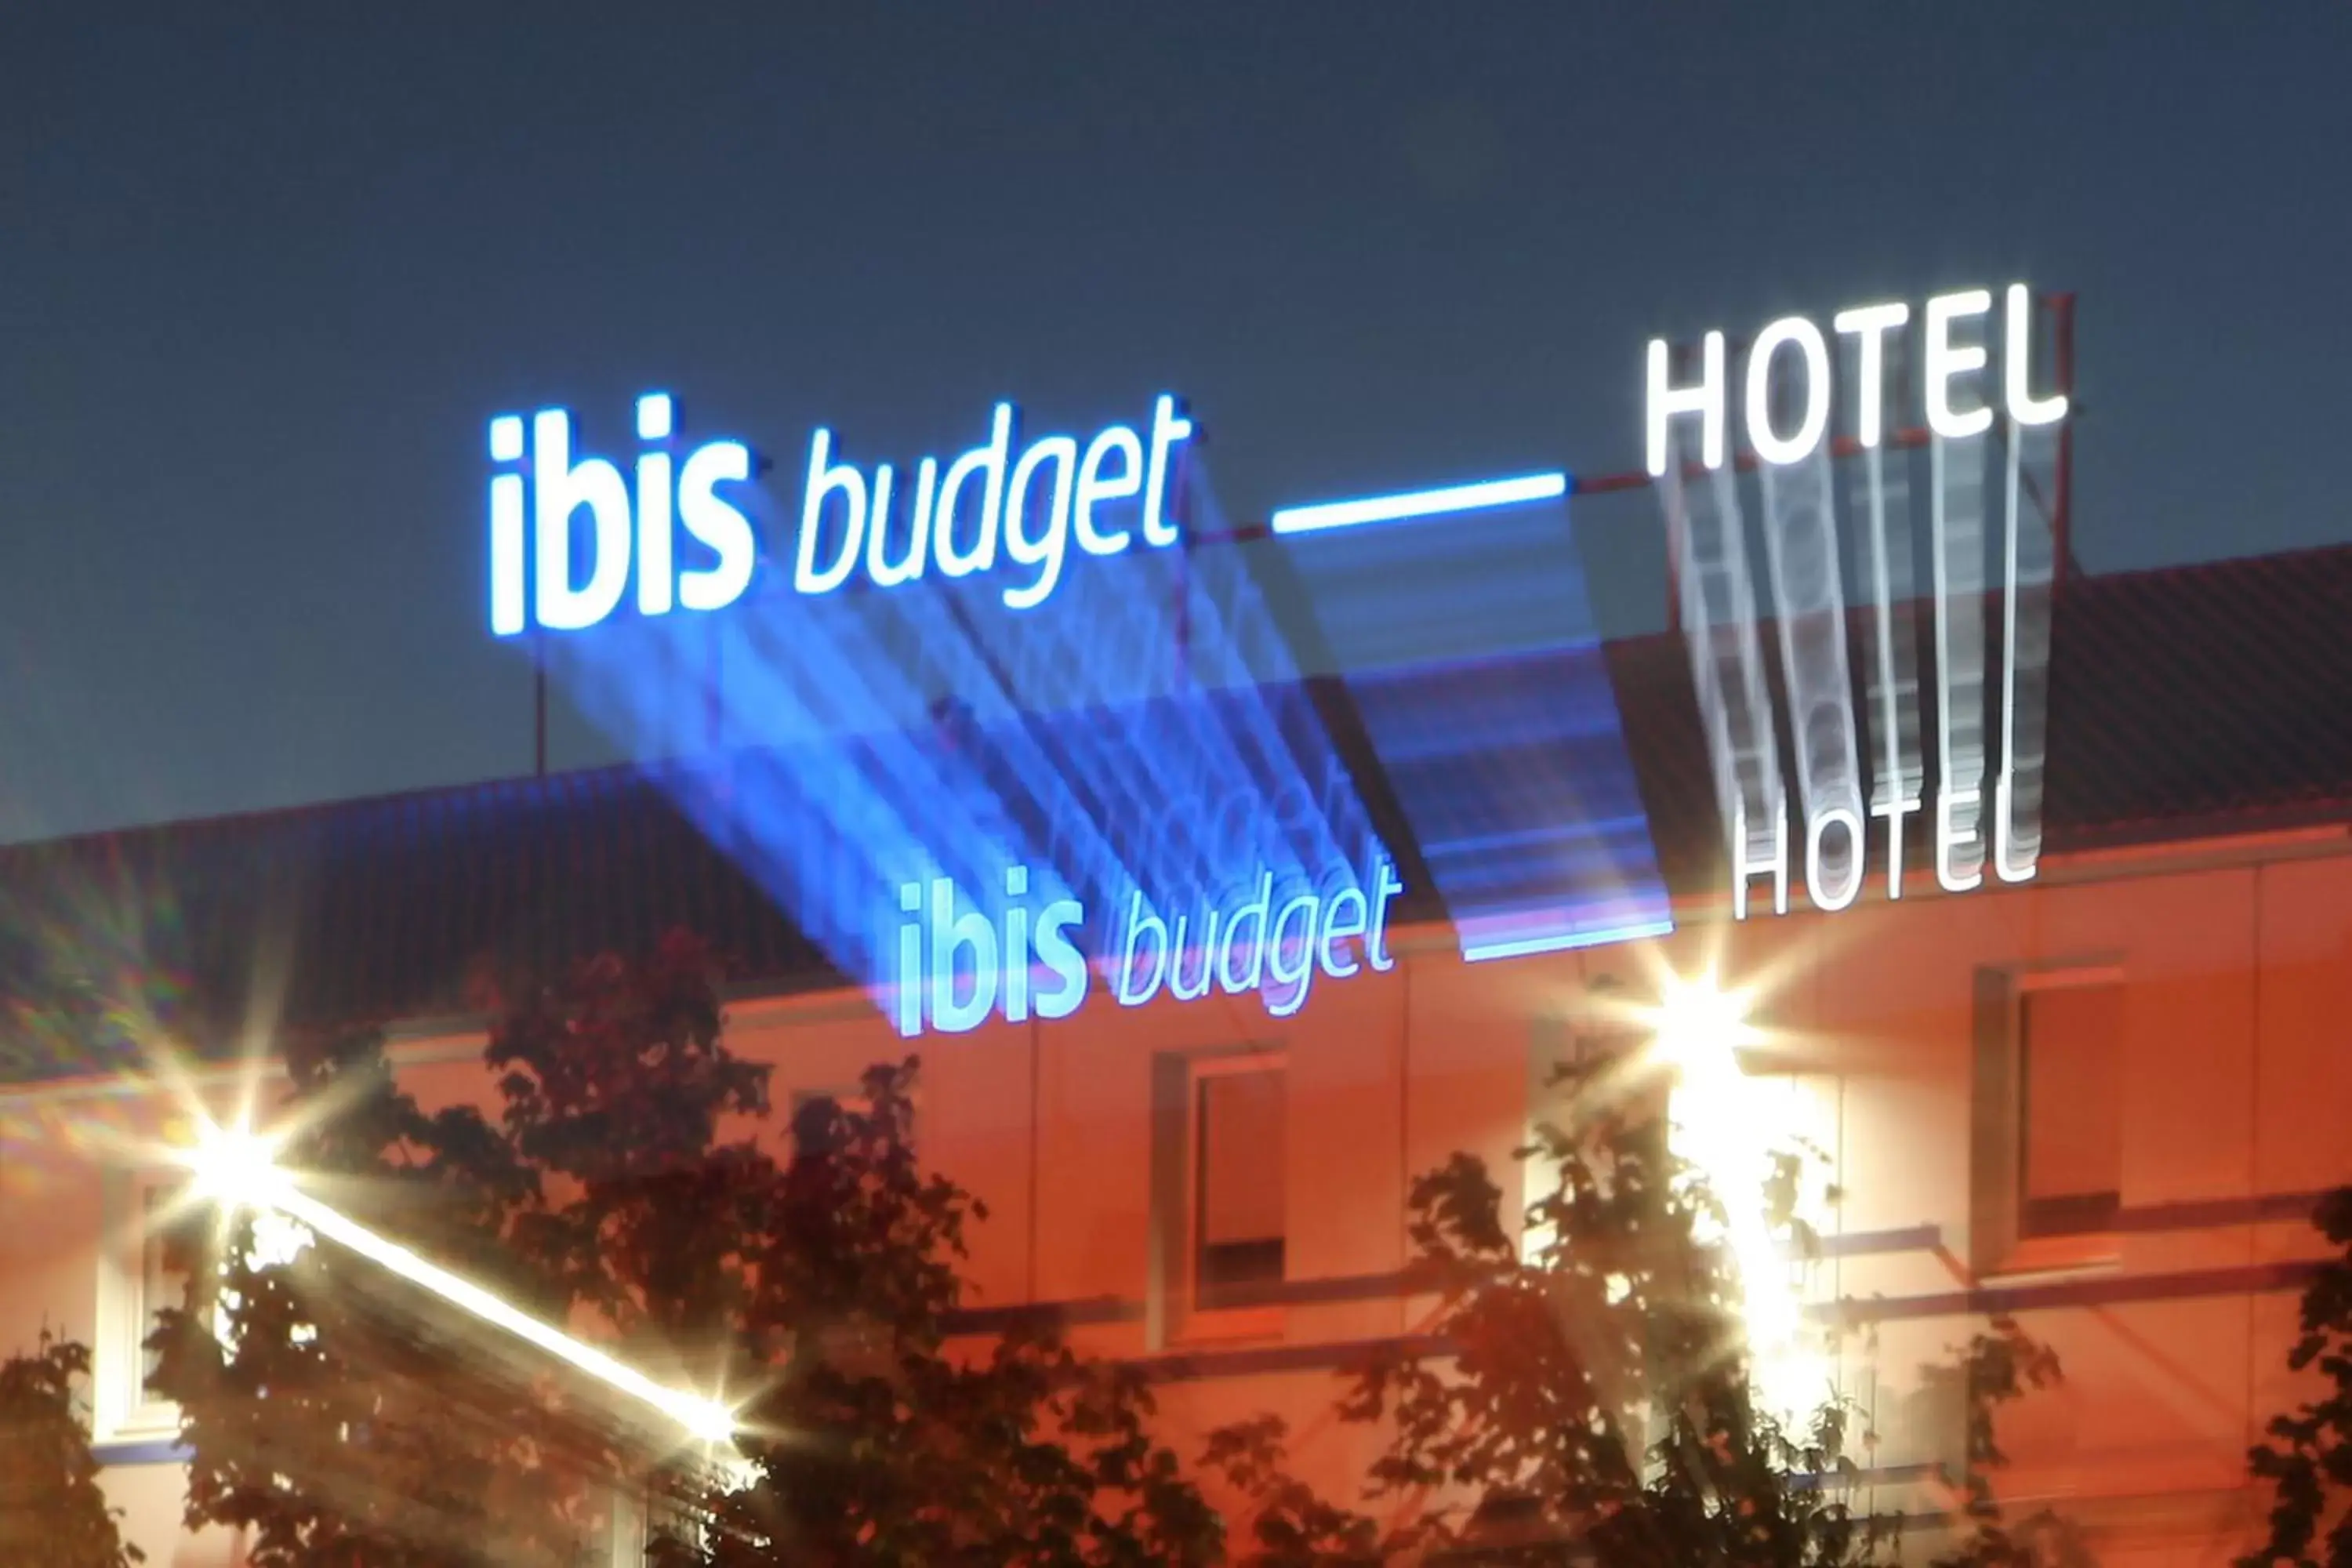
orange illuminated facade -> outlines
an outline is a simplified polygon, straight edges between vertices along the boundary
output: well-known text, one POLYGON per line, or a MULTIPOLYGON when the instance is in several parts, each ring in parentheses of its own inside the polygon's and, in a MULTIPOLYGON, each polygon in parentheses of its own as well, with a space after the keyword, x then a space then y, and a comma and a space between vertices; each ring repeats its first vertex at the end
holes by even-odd
MULTIPOLYGON (((1874 880, 1852 909, 1732 920, 1723 839, 1681 647, 1660 637, 1605 650, 1678 930, 1664 938, 1471 965, 1441 917, 1406 907, 1391 936, 1396 966, 1320 987, 1292 1017, 1222 997, 1006 1023, 921 1041, 920 1153, 987 1202, 971 1260, 975 1336, 1003 1310, 1047 1307, 1083 1346, 1148 1368, 1179 1449, 1218 1423, 1265 1410, 1288 1418, 1301 1472, 1344 1495, 1378 1440, 1332 1415, 1336 1367, 1366 1344, 1423 1334, 1430 1304, 1402 1293, 1407 1184, 1461 1150, 1504 1172, 1543 1103, 1549 1066, 1607 1027, 1608 1003, 1707 969, 1754 992, 1753 1113, 1814 1142, 1843 1201, 1816 1215, 1824 1252, 1790 1276, 1812 1317, 1855 1325, 1824 1373, 1873 1413, 1890 1500, 1927 1509, 1958 1433, 1921 1402, 1916 1372, 1989 1311, 2012 1311, 2062 1354, 2067 1384, 2019 1405, 2003 1429, 2009 1500, 2061 1506, 2116 1563, 2213 1563, 2242 1548, 2268 1502, 2246 1480, 2245 1448, 2299 1391, 2284 1363, 2308 1263, 2325 1248, 2306 1221, 2314 1198, 2352 1174, 2352 548, 2063 583, 2054 600, 2042 861, 2032 881, 1944 895, 1923 875, 1895 902, 1874 880)), ((66 1053, 110 974, 152 963, 174 973, 192 1018, 390 1022, 404 1080, 428 1108, 484 1094, 475 981, 487 965, 640 948, 683 923, 740 959, 730 1042, 774 1068, 774 1100, 850 1090, 863 1067, 908 1048, 865 991, 846 984, 638 769, 616 769, 0 849, 9 1013, 0 1018, 0 1348, 26 1345, 45 1322, 91 1342, 106 1484, 152 1563, 234 1563, 236 1541, 182 1536, 171 1411, 142 1397, 139 1335, 162 1277, 138 1223, 160 1174, 114 1161, 105 1129, 158 1131, 171 1101, 130 1059, 66 1053)))

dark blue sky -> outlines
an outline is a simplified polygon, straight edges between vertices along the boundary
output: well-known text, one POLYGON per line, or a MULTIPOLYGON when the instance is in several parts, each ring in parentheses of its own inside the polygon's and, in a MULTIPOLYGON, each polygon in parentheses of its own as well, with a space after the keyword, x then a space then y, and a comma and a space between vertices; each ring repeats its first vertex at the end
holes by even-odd
MULTIPOLYGON (((868 454, 907 457, 970 444, 997 396, 1088 428, 1174 388, 1192 402, 1228 511, 1551 464, 1593 472, 1637 466, 1643 340, 2015 278, 2081 294, 2077 555, 2094 572, 2336 541, 2352 533, 2341 472, 2352 225, 2352 9, 2319 4, 1726 7, 1361 4, 1050 6, 973 5, 646 7, 626 26, 553 5, 346 7, 309 26, 76 21, 83 7, 20 8, 0 26, 0 839, 520 773, 530 765, 529 673, 483 620, 484 425, 491 414, 564 402, 612 448, 637 390, 676 390, 695 426, 752 438, 784 466, 820 420, 868 454)), ((1636 626, 1656 608, 1654 513, 1596 511, 1604 617, 1636 626)), ((557 763, 593 759, 593 736, 559 728, 557 763)))

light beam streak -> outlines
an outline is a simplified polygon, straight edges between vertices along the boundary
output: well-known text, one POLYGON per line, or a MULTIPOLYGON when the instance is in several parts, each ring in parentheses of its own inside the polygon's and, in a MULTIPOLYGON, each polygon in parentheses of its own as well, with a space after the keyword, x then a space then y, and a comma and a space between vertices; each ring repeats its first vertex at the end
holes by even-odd
POLYGON ((1443 515, 1562 498, 1568 493, 1568 476, 1562 471, 1482 481, 1419 491, 1307 505, 1276 510, 1269 521, 1273 533, 1283 535, 1443 515))
POLYGON ((220 1205, 275 1212, 300 1225, 664 1415, 700 1442, 727 1443, 736 1430, 732 1412, 714 1401, 659 1384, 638 1370, 531 1317, 481 1286, 457 1276, 299 1190, 290 1174, 276 1164, 272 1142, 241 1128, 205 1128, 195 1149, 182 1155, 200 1192, 220 1205))

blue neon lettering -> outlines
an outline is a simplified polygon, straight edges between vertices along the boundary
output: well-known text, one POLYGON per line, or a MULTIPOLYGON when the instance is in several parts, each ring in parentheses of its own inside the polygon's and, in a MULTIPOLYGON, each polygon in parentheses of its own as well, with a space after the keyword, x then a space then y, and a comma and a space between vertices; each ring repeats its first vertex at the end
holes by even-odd
MULTIPOLYGON (((1232 906, 1218 902, 1162 915, 1136 889, 1124 901, 1116 932, 1105 932, 1105 970, 1118 1006, 1139 1006, 1163 994, 1177 1001, 1198 1000, 1217 989, 1233 995, 1256 991, 1272 1016, 1288 1017, 1306 1005, 1317 970, 1335 979, 1395 966, 1384 947, 1386 908, 1402 886, 1385 854, 1376 854, 1370 867, 1370 893, 1342 868, 1343 887, 1294 890, 1277 900, 1274 873, 1263 869, 1232 906), (1360 943, 1362 962, 1347 946, 1352 938, 1360 943)), ((1066 1017, 1084 1002, 1092 973, 1071 933, 1086 918, 1078 900, 1054 898, 1033 913, 1024 901, 1034 888, 1029 868, 1015 865, 1004 872, 1005 906, 998 919, 964 905, 951 879, 901 884, 893 1013, 899 1034, 970 1032, 994 1012, 1011 1022, 1066 1017)))
POLYGON ((1181 415, 1177 399, 1165 394, 1155 402, 1141 528, 1147 544, 1160 548, 1175 543, 1178 534, 1175 525, 1166 521, 1162 513, 1171 493, 1172 447, 1193 435, 1194 426, 1181 415))
POLYGON ((1170 921, 1167 991, 1170 996, 1180 1001, 1192 1001, 1207 995, 1213 983, 1221 912, 1212 908, 1202 914, 1199 928, 1192 933, 1193 940, 1188 942, 1188 915, 1177 914, 1170 921), (1188 953, 1199 956, 1198 977, 1189 980, 1184 977, 1183 966, 1188 953))
MULTIPOLYGON (((526 593, 525 484, 520 473, 494 476, 491 485, 491 619, 493 634, 503 637, 520 634, 526 626, 526 593)), ((489 428, 490 457, 497 464, 519 463, 525 454, 524 422, 517 416, 503 416, 491 421, 489 428)))
POLYGON ((1076 442, 1069 437, 1047 437, 1029 446, 1014 467, 1008 486, 1004 527, 1004 546, 1007 556, 1019 564, 1041 568, 1031 584, 1003 591, 1003 602, 1013 609, 1031 608, 1045 599, 1056 585, 1062 570, 1071 518, 1072 475, 1078 456, 1076 442), (1052 468, 1051 488, 1045 508, 1045 532, 1032 537, 1024 522, 1033 510, 1031 494, 1040 468, 1052 468))
POLYGON ((1256 990, 1262 982, 1267 921, 1271 914, 1273 879, 1271 873, 1261 873, 1255 896, 1228 917, 1223 941, 1216 944, 1219 985, 1229 994, 1256 990), (1250 924, 1253 933, 1247 944, 1247 968, 1244 973, 1234 974, 1232 961, 1244 924, 1250 924))
POLYGON ((981 910, 958 911, 955 884, 950 879, 938 878, 931 884, 929 967, 931 1025, 946 1033, 968 1032, 983 1021, 995 1004, 998 990, 999 950, 995 930, 981 910), (959 981, 969 977, 969 994, 959 999, 959 981))
POLYGON ((1269 1014, 1277 1017, 1292 1016, 1303 1006, 1311 985, 1317 957, 1314 931, 1321 896, 1308 891, 1288 900, 1276 917, 1265 945, 1265 964, 1271 984, 1265 994, 1269 1014), (1291 932, 1294 915, 1299 917, 1297 932, 1291 932))
POLYGON ((1079 468, 1076 489, 1075 526, 1080 548, 1092 555, 1104 556, 1122 552, 1131 542, 1131 533, 1124 528, 1106 530, 1097 520, 1097 509, 1104 503, 1136 497, 1142 489, 1144 462, 1142 443, 1136 431, 1125 425, 1114 425, 1098 433, 1088 444, 1079 468), (1116 474, 1106 476, 1103 470, 1107 458, 1118 457, 1120 466, 1116 474))
POLYGON ((710 441, 678 457, 672 447, 677 415, 668 394, 650 394, 637 400, 635 429, 644 446, 624 479, 623 468, 602 457, 576 455, 573 417, 561 407, 541 410, 529 419, 504 414, 489 421, 491 459, 514 470, 492 475, 490 486, 490 625, 495 636, 512 637, 530 628, 575 631, 604 622, 620 606, 635 573, 638 612, 659 616, 678 605, 696 611, 721 608, 742 596, 757 565, 757 540, 749 517, 717 488, 749 481, 756 465, 749 449, 737 441, 710 441), (712 564, 681 569, 675 561, 674 532, 679 523, 711 554, 712 564))
POLYGON ((894 563, 887 558, 887 540, 890 530, 893 468, 887 462, 877 466, 867 526, 866 567, 869 579, 878 587, 887 588, 921 578, 927 567, 930 534, 929 520, 932 513, 939 475, 936 459, 926 457, 919 463, 913 505, 908 513, 908 542, 905 556, 894 563))
MULTIPOLYGON (((1148 430, 1112 423, 1081 444, 1074 435, 1046 435, 1021 447, 1019 410, 1008 402, 992 406, 988 440, 948 462, 920 458, 911 497, 889 462, 866 469, 845 458, 830 426, 812 431, 793 556, 793 589, 818 597, 847 587, 861 571, 873 587, 894 588, 938 573, 953 579, 993 572, 1001 554, 1025 574, 1000 593, 1008 608, 1031 609, 1049 600, 1062 580, 1072 540, 1088 556, 1117 556, 1136 543, 1163 549, 1180 539, 1183 461, 1196 427, 1178 397, 1156 397, 1148 430), (902 532, 894 531, 894 502, 903 503, 902 532)), ((588 628, 612 616, 635 576, 635 607, 644 616, 725 608, 746 594, 760 565, 759 536, 749 513, 719 488, 750 483, 761 465, 740 441, 679 445, 675 400, 658 392, 637 399, 635 425, 642 449, 626 468, 596 455, 576 455, 572 416, 560 408, 490 420, 491 461, 517 470, 492 474, 490 488, 490 623, 495 635, 588 628), (684 566, 675 557, 681 527, 708 559, 684 566)))
POLYGON ((1269 521, 1272 532, 1282 535, 1430 517, 1562 498, 1570 487, 1567 474, 1555 472, 1445 487, 1440 489, 1287 508, 1276 510, 1269 521))
MULTIPOLYGON (((913 1037, 922 1031, 923 1004, 921 956, 924 928, 920 920, 902 921, 898 934, 898 980, 896 991, 896 1025, 902 1037, 913 1037)), ((900 910, 909 915, 920 914, 923 890, 921 883, 907 883, 900 889, 900 910)))
POLYGON ((1402 884, 1391 863, 1383 857, 1378 859, 1370 901, 1370 929, 1364 942, 1366 960, 1375 971, 1387 971, 1394 967, 1395 960, 1388 954, 1385 945, 1385 928, 1390 900, 1402 890, 1402 884))
POLYGON ((1083 920, 1083 910, 1076 900, 1064 899, 1046 905, 1038 914, 1034 933, 1035 956, 1039 965, 1056 979, 1057 984, 1037 990, 1033 1000, 1037 1016, 1048 1020, 1065 1017, 1076 1011, 1087 994, 1088 975, 1083 957, 1066 932, 1083 920))
POLYGON ((1008 462, 1017 416, 1010 404, 998 404, 993 411, 990 441, 961 455, 948 468, 940 486, 933 528, 933 555, 942 575, 955 579, 992 569, 995 563, 1008 462), (958 507, 964 487, 977 477, 982 479, 975 539, 969 552, 956 549, 954 538, 958 507))
POLYGON ((677 578, 678 602, 687 609, 702 613, 720 609, 739 600, 750 585, 757 558, 757 541, 749 517, 717 493, 717 485, 749 481, 752 468, 751 452, 739 441, 716 441, 703 445, 688 457, 678 479, 678 517, 686 531, 716 557, 713 566, 678 571, 677 578))
POLYGON ((890 463, 873 464, 870 473, 844 459, 829 427, 813 434, 796 552, 795 590, 816 597, 849 587, 862 559, 867 582, 885 589, 918 580, 934 566, 944 578, 959 579, 994 571, 1001 556, 1026 572, 1026 579, 1002 590, 1003 602, 1014 610, 1033 608, 1048 600, 1062 580, 1071 540, 1089 556, 1112 556, 1129 549, 1139 531, 1148 548, 1166 547, 1181 537, 1176 517, 1184 454, 1196 428, 1178 398, 1164 394, 1155 400, 1148 435, 1127 424, 1108 425, 1081 445, 1073 435, 1046 435, 1022 446, 1020 410, 1009 402, 993 405, 988 439, 941 466, 937 458, 921 458, 902 536, 891 536, 893 497, 904 495, 899 472, 890 463))
POLYGON ((534 491, 537 557, 537 613, 540 625, 556 630, 580 629, 603 620, 618 605, 626 584, 630 563, 630 502, 626 487, 614 465, 600 457, 572 460, 570 415, 558 409, 540 412, 533 421, 532 487, 534 491), (572 515, 584 507, 591 520, 590 575, 584 585, 572 584, 572 515))
POLYGON ((1325 973, 1335 978, 1346 978, 1357 973, 1359 966, 1353 955, 1334 947, 1334 942, 1343 938, 1362 936, 1367 931, 1367 897, 1360 888, 1348 887, 1334 892, 1328 902, 1318 950, 1319 962, 1325 973), (1339 911, 1343 901, 1350 903, 1355 913, 1344 924, 1339 911))
POLYGON ((1159 990, 1168 955, 1169 936, 1166 925, 1155 915, 1145 911, 1142 892, 1132 893, 1119 963, 1115 973, 1115 994, 1120 1006, 1132 1006, 1148 999, 1159 990), (1133 983, 1139 944, 1150 937, 1150 979, 1139 989, 1133 983))
MULTIPOLYGON (((642 453, 635 465, 637 537, 637 599, 640 614, 650 616, 667 615, 673 607, 673 575, 672 458, 666 446, 642 453)), ((671 434, 673 412, 669 397, 655 394, 638 400, 636 428, 641 440, 667 442, 671 434)))
POLYGON ((856 568, 859 542, 866 523, 867 490, 864 476, 855 466, 830 462, 832 431, 821 426, 813 433, 797 547, 794 586, 803 595, 823 595, 845 584, 856 568), (820 574, 813 566, 820 542, 826 498, 837 491, 844 497, 841 547, 832 564, 820 574))

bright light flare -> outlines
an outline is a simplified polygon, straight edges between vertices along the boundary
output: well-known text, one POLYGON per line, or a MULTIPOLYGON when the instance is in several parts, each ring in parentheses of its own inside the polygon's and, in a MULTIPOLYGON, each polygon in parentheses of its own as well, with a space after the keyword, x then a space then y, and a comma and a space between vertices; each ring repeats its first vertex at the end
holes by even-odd
POLYGON ((300 1189, 277 1161, 279 1145, 241 1124, 224 1128, 208 1122, 200 1128, 196 1144, 180 1156, 194 1178, 197 1197, 227 1208, 246 1207, 275 1215, 327 1238, 658 1411, 704 1444, 728 1444, 737 1431, 734 1413, 719 1402, 663 1386, 638 1371, 520 1310, 491 1291, 455 1274, 375 1232, 300 1189))
POLYGON ((256 1133, 241 1122, 226 1127, 206 1121, 199 1126, 195 1146, 180 1155, 192 1174, 194 1197, 228 1208, 273 1206, 281 1192, 290 1184, 277 1163, 278 1146, 273 1140, 256 1133))
POLYGON ((1774 1414, 1795 1416, 1814 1393, 1821 1368, 1802 1341, 1802 1312, 1787 1263, 1767 1224, 1765 1188, 1774 1154, 1786 1140, 1774 1096, 1743 1072, 1737 1048, 1757 1037, 1748 1017, 1749 993, 1723 990, 1710 973, 1691 980, 1669 974, 1663 978, 1660 1005, 1654 1017, 1654 1049, 1678 1075, 1669 1109, 1670 1134, 1675 1152, 1701 1170, 1723 1211, 1727 1240, 1741 1278, 1744 1325, 1759 1394, 1774 1414))

